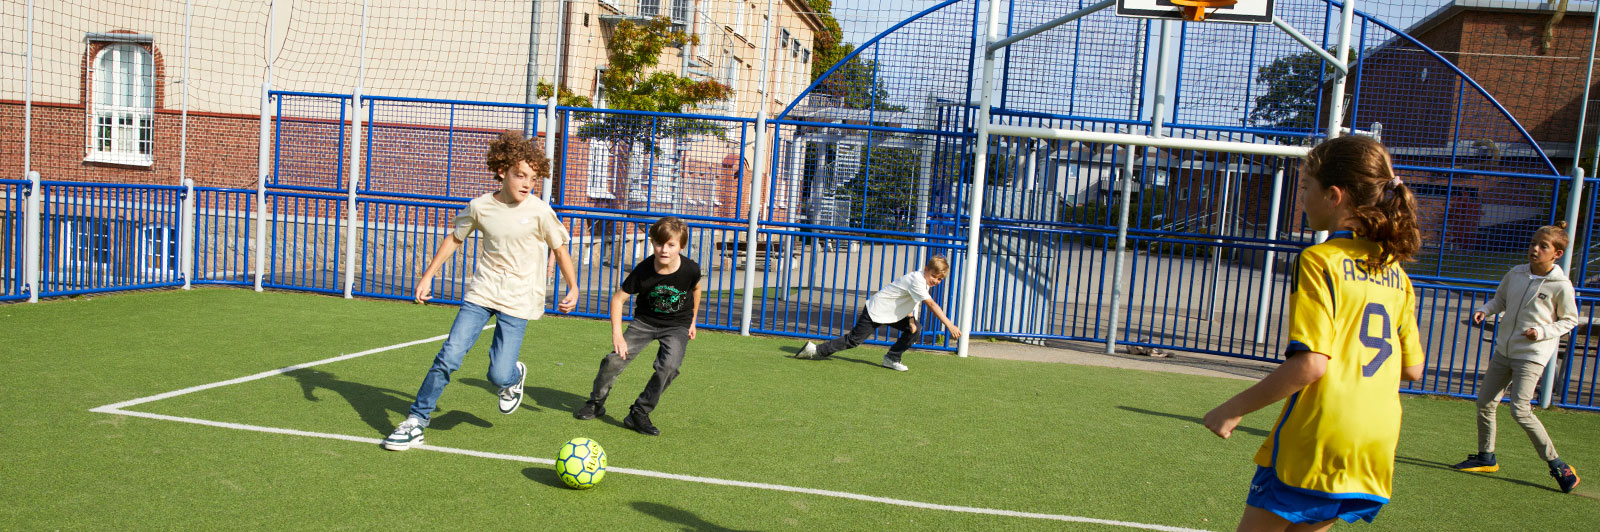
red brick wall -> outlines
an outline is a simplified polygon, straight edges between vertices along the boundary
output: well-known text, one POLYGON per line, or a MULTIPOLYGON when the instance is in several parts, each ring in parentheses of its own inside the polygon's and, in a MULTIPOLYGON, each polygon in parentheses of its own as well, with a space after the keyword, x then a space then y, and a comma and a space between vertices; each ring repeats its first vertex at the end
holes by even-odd
MULTIPOLYGON (((37 104, 33 105, 32 164, 44 180, 180 185, 179 162, 182 119, 179 111, 158 110, 155 119, 153 164, 147 167, 86 162, 87 116, 83 105, 37 104)), ((254 188, 259 134, 258 117, 190 113, 187 175, 201 186, 254 188)), ((0 144, 0 176, 16 179, 24 178, 21 134, 0 144)), ((23 131, 24 106, 18 101, 0 102, 0 131, 23 131)))
MULTIPOLYGON (((1541 51, 1541 35, 1552 14, 1469 11, 1460 16, 1460 51, 1465 52, 1458 61, 1464 71, 1479 83, 1517 118, 1536 140, 1547 142, 1573 142, 1576 135, 1593 19, 1585 13, 1568 13, 1554 29, 1550 49, 1541 51)), ((1590 117, 1591 127, 1600 117, 1590 117)))

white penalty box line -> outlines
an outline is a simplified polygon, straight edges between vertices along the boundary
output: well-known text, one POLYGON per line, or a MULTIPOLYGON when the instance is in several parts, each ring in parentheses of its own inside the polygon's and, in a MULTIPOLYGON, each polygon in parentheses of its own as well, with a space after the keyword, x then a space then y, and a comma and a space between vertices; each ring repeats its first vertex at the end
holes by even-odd
MULTIPOLYGON (((90 412, 126 416, 272 434, 338 440, 374 445, 381 444, 382 438, 378 438, 280 428, 125 410, 131 407, 216 388, 268 378, 299 370, 385 352, 445 340, 449 335, 440 335, 267 371, 243 377, 196 386, 93 408, 90 412)), ((686 475, 631 468, 609 467, 608 472, 687 482, 821 496, 921 509, 1010 517, 1106 525, 1137 529, 1173 532, 1206 532, 1198 529, 1077 516, 939 504, 829 490, 686 475)), ((555 461, 551 459, 421 444, 411 448, 415 449, 500 460, 554 466, 555 461)))

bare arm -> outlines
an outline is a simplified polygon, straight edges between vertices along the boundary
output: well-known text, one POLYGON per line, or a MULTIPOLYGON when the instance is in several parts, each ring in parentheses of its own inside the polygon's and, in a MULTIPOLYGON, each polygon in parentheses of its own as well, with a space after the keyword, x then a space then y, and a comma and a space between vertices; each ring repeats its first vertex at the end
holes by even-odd
POLYGON ((703 295, 703 290, 702 285, 697 283, 693 291, 693 303, 691 315, 691 320, 688 329, 688 335, 690 340, 695 339, 696 333, 696 325, 698 318, 698 312, 700 308, 703 295))
POLYGON ((575 269, 570 255, 564 246, 552 246, 560 273, 566 281, 568 288, 566 294, 558 304, 557 308, 560 312, 567 313, 575 309, 579 294, 579 287, 575 273, 575 269))
POLYGON ((1228 438, 1243 416, 1279 401, 1301 390, 1324 375, 1329 357, 1320 353, 1301 351, 1291 357, 1263 379, 1207 413, 1203 419, 1206 427, 1222 438, 1228 438))
POLYGON ((463 241, 457 238, 452 231, 440 244, 424 271, 417 279, 414 295, 414 303, 422 304, 432 298, 432 280, 442 268, 443 264, 461 247, 463 241))
POLYGON ((943 311, 941 306, 931 298, 922 301, 934 315, 950 332, 952 338, 960 338, 963 334, 962 330, 953 323, 946 315, 943 311))
POLYGON ((1417 365, 1403 367, 1402 372, 1402 381, 1414 381, 1422 379, 1424 372, 1425 364, 1419 364, 1417 365))
POLYGON ((623 322, 622 318, 626 303, 631 295, 619 288, 612 294, 610 309, 610 316, 612 328, 612 337, 613 349, 624 361, 628 356, 627 345, 623 335, 623 322))

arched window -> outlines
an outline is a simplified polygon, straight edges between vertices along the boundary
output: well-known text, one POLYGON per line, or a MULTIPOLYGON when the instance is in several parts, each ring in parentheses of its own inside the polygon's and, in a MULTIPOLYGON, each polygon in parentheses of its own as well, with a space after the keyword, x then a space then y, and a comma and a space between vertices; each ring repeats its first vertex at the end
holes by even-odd
POLYGON ((154 73, 152 54, 141 44, 119 43, 106 46, 97 53, 92 63, 89 142, 87 160, 121 164, 150 165, 153 159, 154 73))

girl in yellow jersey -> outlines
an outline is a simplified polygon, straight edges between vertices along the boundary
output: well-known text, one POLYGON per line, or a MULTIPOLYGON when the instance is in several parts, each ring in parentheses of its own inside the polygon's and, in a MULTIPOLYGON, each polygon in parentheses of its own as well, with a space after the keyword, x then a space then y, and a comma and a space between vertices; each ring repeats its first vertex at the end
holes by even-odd
POLYGON ((1239 531, 1326 531, 1338 519, 1371 521, 1390 499, 1392 473, 1401 417, 1398 389, 1401 381, 1421 378, 1424 359, 1417 331, 1413 287, 1398 263, 1409 260, 1421 244, 1415 220, 1416 198, 1394 173, 1389 156, 1378 140, 1352 136, 1325 141, 1310 152, 1300 168, 1299 197, 1312 230, 1335 231, 1326 242, 1305 249, 1298 259, 1292 292, 1291 325, 1284 363, 1264 379, 1212 410, 1203 418, 1208 429, 1227 439, 1243 416, 1286 398, 1284 409, 1254 459, 1257 466, 1239 531))

